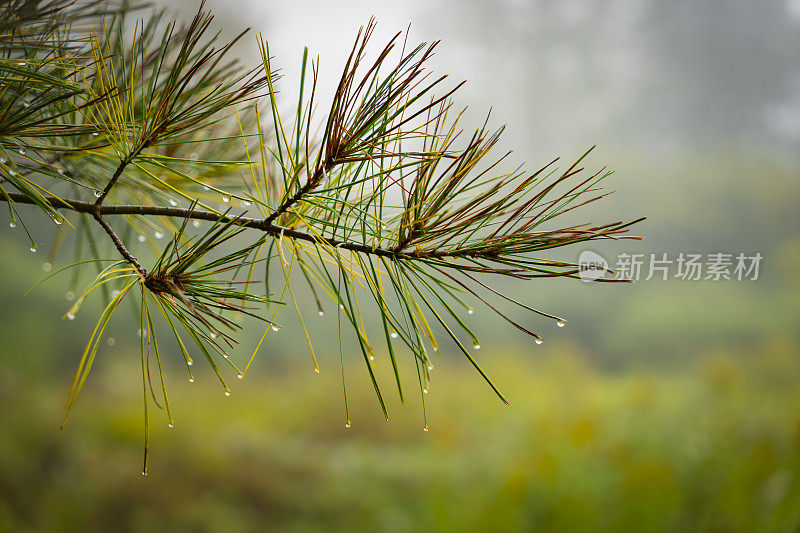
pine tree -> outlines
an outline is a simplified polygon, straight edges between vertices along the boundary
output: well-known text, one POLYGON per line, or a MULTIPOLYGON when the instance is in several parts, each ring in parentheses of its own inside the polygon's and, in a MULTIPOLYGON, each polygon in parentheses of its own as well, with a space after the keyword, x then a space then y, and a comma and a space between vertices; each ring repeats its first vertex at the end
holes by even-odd
POLYGON ((589 152, 562 168, 555 159, 533 172, 501 169, 509 153, 492 156, 503 130, 484 126, 468 135, 458 127, 463 112, 451 99, 458 88, 425 68, 439 42, 411 47, 400 32, 367 60, 375 21, 360 29, 332 97, 317 95, 318 61, 303 53, 299 93, 288 114, 277 100, 279 81, 266 39, 257 38, 262 64, 246 69, 229 56, 231 48, 244 34, 222 45, 203 6, 189 24, 180 25, 163 13, 106 1, 12 0, 0 7, 0 198, 8 207, 11 227, 27 232, 32 252, 39 247, 24 219, 45 215, 62 234, 82 243, 69 270, 97 272, 64 315, 72 320, 88 297, 102 298, 105 306, 82 354, 66 406, 65 422, 77 401, 109 324, 125 300, 134 302, 140 322, 145 429, 145 473, 147 468, 148 408, 161 395, 170 425, 172 421, 157 330, 171 331, 191 378, 193 357, 205 358, 228 395, 225 373, 243 377, 270 331, 279 329, 279 312, 297 312, 317 372, 315 352, 297 301, 301 291, 309 291, 321 316, 332 306, 342 326, 352 330, 381 408, 388 418, 383 393, 373 370, 378 337, 384 342, 401 401, 405 395, 396 358, 408 353, 416 365, 419 394, 426 390, 438 344, 434 329, 442 332, 504 401, 503 396, 474 358, 479 339, 461 317, 482 304, 539 343, 539 334, 500 311, 496 303, 502 300, 564 325, 563 319, 538 310, 492 288, 497 277, 525 280, 554 277, 578 277, 578 266, 552 257, 553 249, 596 240, 625 238, 632 221, 558 227, 556 217, 604 196, 598 185, 610 172, 585 173, 582 164, 589 152), (262 320, 265 330, 248 363, 241 368, 229 358, 243 315, 262 320), (367 332, 364 313, 378 317, 378 331, 367 332), (269 286, 270 270, 282 283, 269 286), (160 380, 150 380, 150 367, 154 365, 160 380))

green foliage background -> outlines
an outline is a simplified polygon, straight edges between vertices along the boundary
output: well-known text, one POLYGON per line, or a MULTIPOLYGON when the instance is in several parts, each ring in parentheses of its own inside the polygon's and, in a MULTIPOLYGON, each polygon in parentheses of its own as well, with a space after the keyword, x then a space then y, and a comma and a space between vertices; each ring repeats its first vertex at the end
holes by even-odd
MULTIPOLYGON (((117 323, 115 350, 106 348, 70 425, 61 433, 57 429, 70 375, 92 313, 74 323, 57 320, 64 313, 66 280, 52 282, 23 298, 22 293, 40 277, 41 257, 15 253, 24 243, 2 234, 2 270, 9 281, 2 286, 0 381, 0 527, 6 530, 168 531, 348 531, 617 530, 792 531, 800 525, 800 337, 798 333, 797 232, 777 228, 778 216, 790 216, 787 196, 767 193, 759 200, 743 187, 723 202, 744 204, 751 217, 776 226, 761 238, 766 267, 759 282, 646 282, 612 291, 576 282, 529 290, 546 308, 569 311, 569 327, 546 332, 547 344, 536 346, 477 312, 471 318, 485 335, 481 359, 512 402, 507 408, 498 402, 466 363, 448 351, 436 366, 428 401, 431 431, 423 433, 419 403, 390 404, 391 422, 384 422, 367 380, 357 378, 357 353, 351 353, 351 429, 344 430, 336 350, 330 346, 319 353, 322 374, 315 374, 298 339, 301 329, 288 324, 258 359, 255 370, 225 398, 210 372, 195 372, 197 383, 182 382, 178 353, 170 373, 175 429, 159 416, 153 430, 151 474, 145 479, 138 474, 141 447, 140 387, 128 377, 139 368, 134 323, 117 323)), ((730 174, 726 163, 709 161, 699 179, 706 183, 730 174)), ((743 222, 741 211, 720 210, 720 228, 735 232, 743 222)), ((769 175, 786 190, 793 191, 795 172, 776 166, 769 175)), ((640 248, 656 247, 681 229, 661 230, 640 248)), ((312 325, 321 337, 336 330, 333 318, 312 325)), ((650 220, 673 216, 667 205, 650 220)), ((708 197, 691 201, 724 201, 708 197)))

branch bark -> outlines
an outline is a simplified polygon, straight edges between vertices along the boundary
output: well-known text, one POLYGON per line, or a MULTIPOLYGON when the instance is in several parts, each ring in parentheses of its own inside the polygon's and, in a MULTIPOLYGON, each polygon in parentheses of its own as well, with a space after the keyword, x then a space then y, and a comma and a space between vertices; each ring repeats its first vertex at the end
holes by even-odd
MULTIPOLYGON (((256 229, 277 236, 283 235, 290 238, 312 242, 324 242, 331 246, 372 255, 395 258, 402 257, 418 259, 420 256, 400 252, 393 249, 373 247, 358 243, 316 236, 296 229, 275 224, 268 218, 235 217, 204 210, 190 210, 185 208, 138 205, 105 205, 78 200, 49 197, 46 199, 57 209, 65 209, 81 213, 91 214, 111 237, 123 257, 143 273, 143 270, 134 257, 130 254, 104 219, 103 215, 138 215, 161 216, 218 222, 231 222, 237 226, 256 229)), ((23 194, 15 193, 8 193, 8 198, 17 203, 34 205, 33 201, 23 194)), ((8 201, 4 196, 0 196, 0 201, 8 201)))

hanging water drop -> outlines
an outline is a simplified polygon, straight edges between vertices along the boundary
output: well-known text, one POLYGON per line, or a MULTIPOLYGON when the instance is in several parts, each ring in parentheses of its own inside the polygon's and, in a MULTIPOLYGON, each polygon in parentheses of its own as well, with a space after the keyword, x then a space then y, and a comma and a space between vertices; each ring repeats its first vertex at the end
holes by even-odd
POLYGON ((17 225, 15 221, 11 221, 9 224, 9 227, 12 228, 12 229, 17 227, 17 225))
POLYGON ((70 311, 68 312, 67 312, 66 316, 68 320, 72 321, 74 320, 76 315, 70 311))
POLYGON ((194 378, 190 377, 189 379, 189 383, 194 383, 194 378))
POLYGON ((203 188, 206 192, 207 191, 211 189, 209 187, 204 185, 203 188))
POLYGON ((222 197, 223 202, 227 203, 230 202, 230 196, 224 195, 222 197))
POLYGON ((315 368, 315 373, 319 374, 320 373, 320 369, 316 367, 315 368))
POLYGON ((178 205, 177 201, 176 201, 173 199, 169 199, 169 201, 170 205, 174 207, 178 205))
POLYGON ((396 331, 392 330, 390 334, 390 337, 393 338, 398 338, 398 333, 396 331))
POLYGON ((239 373, 238 372, 237 377, 239 380, 243 379, 243 374, 239 373))
POLYGON ((50 262, 46 262, 42 264, 42 270, 46 272, 48 272, 52 270, 52 265, 50 262))
POLYGON ((210 338, 213 340, 214 338, 215 340, 217 336, 216 333, 211 332, 210 334, 210 338))
POLYGON ((225 396, 229 397, 231 395, 230 391, 228 391, 226 390, 224 394, 225 394, 225 396))
POLYGON ((321 310, 318 312, 318 316, 323 317, 324 317, 325 314, 324 311, 321 310))
POLYGON ((282 328, 283 327, 277 324, 272 324, 271 329, 276 332, 280 331, 282 328))
POLYGON ((481 345, 476 343, 473 346, 475 350, 479 350, 481 347, 481 345))
POLYGON ((434 367, 433 366, 432 364, 429 364, 427 367, 428 370, 431 371, 432 371, 434 367))
POLYGON ((192 223, 193 227, 198 228, 200 227, 200 222, 198 220, 194 220, 192 223))
POLYGON ((187 359, 187 364, 188 366, 192 366, 193 364, 193 360, 189 359, 188 361, 187 359))
POLYGON ((467 312, 471 315, 474 314, 474 309, 470 308, 469 308, 467 312))
POLYGON ((8 161, 5 158, 1 157, 0 158, 0 164, 4 164, 8 161))
POLYGON ((537 344, 541 344, 543 343, 543 339, 539 338, 535 338, 535 343, 537 344))
POLYGON ((38 251, 38 247, 36 244, 32 244, 29 249, 32 253, 36 253, 38 251))
POLYGON ((438 350, 439 350, 437 346, 434 346, 433 348, 434 352, 438 352, 438 350))
POLYGON ((114 346, 115 344, 115 338, 113 337, 109 337, 107 340, 107 344, 110 346, 114 346))
POLYGON ((244 207, 248 207, 251 206, 251 202, 249 201, 244 200, 243 199, 242 204, 244 207))
POLYGON ((65 298, 69 301, 70 301, 74 300, 75 296, 74 292, 73 291, 69 291, 65 294, 65 298))
POLYGON ((423 394, 427 394, 428 393, 428 389, 426 388, 423 389, 423 394))
POLYGON ((30 107, 30 103, 26 101, 23 102, 23 107, 27 108, 30 107))
POLYGON ((18 66, 25 66, 26 64, 26 62, 20 62, 19 61, 18 66))
POLYGON ((121 291, 116 289, 111 292, 111 296, 112 298, 116 298, 120 293, 120 292, 121 291))
POLYGON ((146 238, 145 235, 140 235, 142 234, 138 235, 137 240, 140 242, 145 242, 146 238))
POLYGON ((93 192, 95 197, 100 198, 102 195, 102 191, 99 190, 95 188, 93 192))
POLYGON ((344 310, 345 309, 343 304, 339 304, 339 308, 340 310, 344 310))
POLYGON ((168 427, 173 429, 174 425, 173 421, 169 421, 168 423, 168 427))
POLYGON ((563 319, 558 319, 556 323, 559 328, 563 327, 566 325, 566 321, 563 319))
POLYGON ((370 355, 369 358, 370 361, 374 361, 375 359, 374 355, 370 355))
POLYGON ((18 149, 20 155, 25 155, 26 153, 26 149, 22 147, 20 147, 19 150, 18 149))
POLYGON ((154 237, 157 239, 162 239, 164 236, 164 234, 160 232, 154 232, 154 237))
POLYGON ((98 132, 94 132, 93 131, 92 136, 95 137, 99 136, 99 133, 98 132))
POLYGON ((54 218, 53 220, 55 224, 59 226, 63 223, 64 219, 62 218, 54 218))
POLYGON ((344 427, 349 429, 351 426, 351 425, 350 421, 347 421, 345 425, 346 426, 344 427))

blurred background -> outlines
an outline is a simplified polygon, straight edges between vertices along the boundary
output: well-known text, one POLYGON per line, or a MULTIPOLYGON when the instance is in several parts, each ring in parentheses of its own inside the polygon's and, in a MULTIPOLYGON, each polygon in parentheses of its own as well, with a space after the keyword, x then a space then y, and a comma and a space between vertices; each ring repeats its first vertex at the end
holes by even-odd
MULTIPOLYGON (((545 337, 537 346, 482 308, 468 318, 481 335, 480 361, 512 403, 504 407, 456 350, 443 350, 427 399, 429 431, 424 433, 421 404, 412 394, 404 406, 390 398, 390 423, 384 421, 357 353, 345 354, 352 427, 346 430, 333 313, 313 325, 322 373, 315 375, 299 326, 284 312, 285 327, 262 348, 252 370, 227 399, 209 369, 195 368, 195 383, 188 384, 177 353, 168 377, 177 424, 171 430, 159 412, 153 418, 150 476, 141 477, 142 422, 137 325, 119 319, 113 326, 114 347, 105 348, 65 431, 57 431, 75 366, 99 310, 97 301, 72 323, 61 319, 68 307, 69 276, 57 277, 23 297, 43 276, 44 253, 30 254, 20 235, 0 230, 0 512, 0 531, 512 531, 517 530, 800 531, 800 201, 800 0, 596 0, 434 0, 405 2, 208 0, 228 36, 249 25, 266 36, 284 76, 277 85, 291 103, 304 45, 321 60, 321 94, 329 94, 356 32, 374 14, 378 20, 375 44, 410 25, 410 42, 443 40, 434 60, 436 70, 467 81, 456 100, 469 107, 465 125, 479 124, 491 107, 491 124, 508 124, 501 150, 514 148, 513 161, 537 168, 557 155, 572 160, 597 143, 587 167, 616 169, 606 186, 618 192, 578 216, 596 222, 649 217, 637 230, 647 239, 594 248, 613 264, 618 253, 660 254, 762 254, 758 280, 688 281, 670 276, 624 285, 552 280, 510 285, 518 299, 569 320, 566 328, 507 309, 545 337)), ((194 14, 197 2, 161 1, 184 17, 194 14)), ((238 358, 246 361, 261 332, 251 327, 238 358)), ((253 38, 237 49, 245 62, 258 62, 253 38)), ((391 391, 391 366, 378 353, 381 379, 391 391)), ((50 230, 43 223, 37 238, 46 243, 50 230)), ((574 261, 583 248, 557 257, 574 261)))

